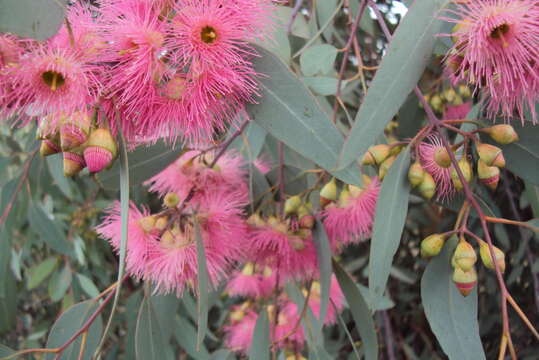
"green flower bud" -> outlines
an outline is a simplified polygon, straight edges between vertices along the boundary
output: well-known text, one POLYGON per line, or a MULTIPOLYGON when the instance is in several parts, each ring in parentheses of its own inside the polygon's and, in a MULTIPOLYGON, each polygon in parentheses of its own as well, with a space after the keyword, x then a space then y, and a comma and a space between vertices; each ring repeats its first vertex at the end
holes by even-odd
POLYGON ((296 195, 289 198, 285 201, 284 207, 284 211, 286 215, 290 215, 296 213, 299 207, 301 206, 302 202, 300 196, 296 195))
POLYGON ((428 200, 430 200, 434 195, 436 191, 436 184, 432 176, 427 172, 425 172, 423 182, 420 183, 418 188, 419 192, 422 196, 428 200))
MULTIPOLYGON (((495 266, 492 258, 488 244, 485 242, 481 242, 480 247, 480 256, 483 263, 488 269, 495 270, 495 266)), ((499 268, 502 273, 505 271, 505 256, 504 252, 497 247, 493 246, 494 255, 499 268)))
POLYGON ((178 195, 176 193, 172 192, 166 194, 163 200, 163 205, 168 208, 173 208, 177 206, 180 200, 178 195))
POLYGON ((462 238, 458 244, 454 252, 455 262, 458 268, 462 269, 464 271, 470 271, 473 267, 477 260, 477 256, 475 251, 471 244, 470 244, 462 238))
POLYGON ((464 296, 469 295, 477 283, 477 272, 473 266, 469 271, 464 271, 456 266, 453 273, 452 279, 460 293, 464 296))
POLYGON ((492 190, 496 190, 500 177, 500 168, 493 166, 487 166, 482 160, 478 160, 478 165, 477 169, 480 182, 487 186, 492 190))
POLYGON ((515 142, 519 140, 519 136, 511 125, 502 124, 498 125, 495 125, 489 128, 483 130, 488 133, 491 138, 495 141, 500 144, 506 145, 515 142))
POLYGON ((322 207, 324 207, 329 203, 337 200, 337 187, 335 178, 332 178, 328 183, 323 186, 320 192, 320 202, 322 207))
POLYGON ((445 241, 445 236, 440 234, 433 234, 422 240, 421 245, 421 256, 425 258, 429 258, 438 255, 442 249, 445 241))
POLYGON ((410 184, 411 182, 412 187, 416 187, 422 183, 425 177, 425 172, 421 165, 418 161, 415 161, 410 167, 408 173, 408 177, 410 184))
MULTIPOLYGON (((464 176, 464 178, 467 183, 471 182, 473 174, 472 168, 470 163, 464 158, 462 158, 458 163, 459 167, 461 170, 464 176)), ((461 182, 457 172, 455 168, 453 167, 452 166, 451 173, 451 177, 453 184, 458 191, 462 190, 464 186, 461 182)))
POLYGON ((501 149, 495 146, 488 144, 484 144, 484 143, 477 146, 477 151, 481 160, 488 166, 494 166, 502 168, 505 166, 505 160, 502 153, 501 149))
POLYGON ((369 148, 367 152, 364 156, 362 161, 363 165, 379 165, 387 159, 390 154, 391 150, 390 146, 385 144, 379 144, 369 148))

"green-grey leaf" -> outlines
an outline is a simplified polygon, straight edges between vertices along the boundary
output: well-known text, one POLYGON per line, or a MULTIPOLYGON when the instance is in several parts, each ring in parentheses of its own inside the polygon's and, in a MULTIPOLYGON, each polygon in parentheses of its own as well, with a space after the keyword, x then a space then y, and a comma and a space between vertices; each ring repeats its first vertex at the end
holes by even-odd
POLYGON ((333 45, 326 44, 312 46, 303 52, 300 58, 301 69, 303 74, 308 77, 318 75, 328 74, 333 70, 338 51, 333 45))
POLYGON ((383 294, 391 270, 392 260, 398 248, 406 217, 408 208, 408 202, 410 191, 410 186, 407 179, 407 175, 410 161, 410 150, 408 146, 406 149, 401 152, 389 170, 383 181, 378 198, 377 202, 371 242, 369 261, 369 287, 371 295, 371 304, 375 304, 383 294))
POLYGON ((72 256, 74 255, 73 247, 71 243, 67 241, 64 233, 59 228, 56 223, 49 218, 46 213, 41 204, 35 204, 29 208, 28 217, 32 230, 42 238, 51 248, 60 253, 65 255, 72 256))
POLYGON ((55 302, 61 300, 71 285, 72 279, 72 272, 70 266, 65 266, 60 270, 55 272, 51 278, 49 282, 48 292, 51 300, 55 302))
POLYGON ((331 261, 331 250, 328 237, 326 231, 322 222, 317 219, 315 228, 313 234, 313 239, 316 249, 320 275, 320 284, 321 294, 319 319, 321 325, 324 322, 329 304, 329 292, 332 272, 331 261))
POLYGON ((198 351, 196 342, 197 336, 197 332, 195 328, 187 318, 182 318, 176 317, 174 332, 176 340, 181 347, 193 358, 199 360, 205 360, 209 359, 209 354, 205 346, 203 344, 198 351))
POLYGON ((28 269, 26 276, 28 280, 27 283, 27 287, 29 290, 33 289, 43 282, 54 270, 58 263, 58 257, 49 257, 43 261, 36 265, 35 265, 28 269))
POLYGON ((303 80, 306 85, 317 95, 327 96, 335 94, 337 89, 338 84, 338 80, 336 78, 319 76, 321 77, 304 77, 303 80))
POLYGON ((203 343, 207 329, 208 313, 208 304, 209 280, 204 245, 201 233, 200 225, 195 216, 195 236, 197 248, 197 264, 198 274, 197 283, 198 297, 197 322, 198 326, 197 341, 197 349, 200 349, 203 343))
POLYGON ((63 174, 63 158, 57 154, 53 156, 47 156, 46 160, 50 173, 55 183, 65 196, 69 199, 73 199, 73 191, 71 187, 71 183, 63 174))
MULTIPOLYGON (((155 144, 147 147, 142 146, 133 151, 128 154, 130 182, 131 186, 142 184, 146 180, 163 170, 180 156, 181 150, 180 146, 175 148, 160 141, 155 144)), ((120 164, 117 160, 111 170, 100 173, 98 177, 100 181, 106 189, 113 190, 118 190, 120 187, 120 164)))
POLYGON ((366 151, 374 142, 405 101, 411 90, 415 87, 429 60, 436 38, 435 36, 439 31, 443 22, 437 18, 437 13, 448 4, 450 0, 432 0, 430 1, 415 1, 395 32, 388 50, 382 61, 363 103, 359 110, 350 134, 340 154, 339 168, 346 168, 366 151))
POLYGON ((535 185, 539 185, 539 141, 537 140, 539 137, 539 127, 528 122, 524 127, 516 124, 512 124, 519 137, 519 141, 508 145, 500 145, 489 140, 493 144, 502 148, 504 156, 506 160, 506 168, 523 179, 535 185))
POLYGON ((431 259, 423 275, 421 282, 421 297, 426 316, 431 328, 442 348, 450 359, 467 360, 477 360, 486 359, 479 335, 477 316, 477 292, 475 288, 468 297, 463 297, 456 288, 452 280, 452 273, 450 263, 450 258, 456 245, 456 238, 452 238, 446 245, 440 255, 431 259))
POLYGON ((163 340, 157 317, 150 297, 144 297, 140 307, 136 326, 135 343, 135 352, 137 360, 163 360, 165 357, 164 350, 165 344, 163 340))
POLYGON ((100 292, 99 291, 99 290, 92 280, 86 276, 82 274, 76 274, 76 278, 79 284, 82 289, 89 297, 93 298, 98 296, 100 292))
POLYGON ((270 360, 270 329, 268 316, 267 312, 264 307, 259 314, 257 320, 253 334, 252 339, 251 345, 249 351, 249 359, 254 360, 270 360))
MULTIPOLYGON (((48 337, 47 342, 47 348, 52 348, 61 346, 75 333, 80 329, 97 308, 98 304, 96 301, 88 300, 74 305, 64 312, 54 324, 48 337)), ((86 344, 83 357, 84 360, 89 360, 97 346, 102 330, 102 321, 99 315, 89 328, 86 344)), ((80 352, 81 342, 80 335, 63 353, 61 360, 77 360, 80 352)), ((46 359, 51 360, 55 358, 55 354, 47 354, 46 359)))
MULTIPOLYGON (((256 71, 265 75, 260 81, 260 86, 262 95, 258 104, 249 104, 247 109, 253 120, 278 139, 303 156, 313 161, 328 171, 334 170, 338 159, 338 152, 343 143, 343 137, 302 82, 295 76, 281 60, 264 48, 254 45, 260 56, 253 60, 253 64, 256 71)), ((354 184, 361 184, 358 168, 353 168, 333 174, 347 183, 354 184)))
POLYGON ((333 268, 340 286, 346 299, 364 345, 365 356, 367 360, 374 360, 378 359, 378 343, 374 321, 366 302, 355 283, 345 270, 335 261, 333 261, 333 268))
POLYGON ((14 33, 22 37, 27 37, 39 40, 44 40, 56 34, 60 27, 64 19, 64 14, 67 2, 67 0, 0 0, 0 32, 14 33))

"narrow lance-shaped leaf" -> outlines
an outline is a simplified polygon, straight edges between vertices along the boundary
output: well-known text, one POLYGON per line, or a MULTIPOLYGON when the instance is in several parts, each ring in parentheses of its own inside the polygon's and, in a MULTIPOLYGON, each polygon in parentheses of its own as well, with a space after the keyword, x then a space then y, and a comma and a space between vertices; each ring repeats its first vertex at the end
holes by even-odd
POLYGON ((408 203, 410 191, 410 187, 407 176, 410 160, 410 149, 408 146, 397 158, 389 170, 383 181, 377 202, 370 250, 369 263, 369 288, 371 296, 371 304, 376 304, 382 296, 391 270, 392 260, 398 248, 405 222, 408 209, 408 203))
POLYGON ((197 249, 197 263, 198 277, 197 282, 198 286, 197 290, 198 294, 198 309, 197 322, 198 326, 197 341, 197 350, 200 349, 203 343, 207 329, 208 313, 208 291, 209 281, 204 244, 201 233, 200 225, 195 216, 195 221, 194 225, 195 231, 195 238, 197 249))
POLYGON ((321 293, 320 308, 320 324, 323 324, 329 304, 330 286, 332 272, 331 263, 331 250, 326 231, 323 224, 320 220, 317 220, 313 235, 313 239, 316 247, 320 276, 320 289, 321 293))
POLYGON ((322 110, 314 97, 305 86, 278 57, 262 47, 253 45, 261 56, 254 59, 253 64, 256 71, 264 75, 260 79, 261 97, 257 104, 251 104, 247 106, 247 110, 254 121, 275 137, 300 154, 316 163, 323 168, 331 172, 345 182, 352 184, 360 184, 361 181, 357 167, 338 172, 334 172, 337 163, 339 150, 342 146, 344 141, 339 131, 333 124, 326 113, 322 110))
POLYGON ((456 245, 457 238, 453 237, 445 246, 439 255, 430 260, 421 280, 421 298, 427 319, 433 332, 444 351, 450 359, 469 360, 480 360, 486 358, 480 339, 477 316, 477 290, 475 289, 466 298, 461 295, 452 281, 451 257, 456 245))
POLYGON ((365 300, 361 294, 358 287, 353 280, 340 265, 335 261, 333 261, 333 268, 339 284, 348 304, 357 328, 363 342, 365 356, 367 360, 374 360, 378 359, 378 343, 374 321, 368 306, 365 300))
POLYGON ((350 134, 340 154, 339 169, 347 168, 354 160, 363 155, 374 142, 405 101, 409 93, 416 85, 428 62, 436 40, 435 35, 439 32, 443 22, 437 18, 438 12, 448 4, 450 0, 430 0, 428 1, 415 1, 398 27, 389 46, 388 50, 381 63, 373 81, 359 110, 350 134))
POLYGON ((117 285, 110 315, 101 340, 99 345, 96 350, 96 355, 98 354, 103 345, 108 332, 111 326, 114 315, 117 307, 125 270, 125 262, 127 250, 128 234, 129 206, 130 190, 129 183, 130 185, 129 166, 126 141, 122 132, 120 129, 119 134, 120 144, 119 142, 120 164, 120 204, 121 226, 121 236, 119 256, 119 266, 117 280, 117 285))
POLYGON ((135 334, 135 352, 137 360, 160 360, 165 359, 164 349, 165 345, 154 308, 150 296, 145 296, 141 304, 138 315, 135 334))
POLYGON ((249 359, 254 360, 270 360, 270 327, 267 310, 263 308, 257 317, 257 321, 254 329, 253 334, 251 345, 249 351, 249 359))

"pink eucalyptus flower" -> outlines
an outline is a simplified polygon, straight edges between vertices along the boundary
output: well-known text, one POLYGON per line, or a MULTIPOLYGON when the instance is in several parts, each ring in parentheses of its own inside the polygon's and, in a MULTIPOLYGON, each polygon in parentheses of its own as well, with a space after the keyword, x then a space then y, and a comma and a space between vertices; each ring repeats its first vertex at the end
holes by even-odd
POLYGON ((451 167, 445 168, 439 165, 434 159, 436 152, 442 149, 445 149, 440 139, 435 134, 428 137, 428 142, 421 142, 419 149, 420 162, 425 171, 427 171, 433 178, 436 184, 436 189, 437 199, 442 200, 450 198, 455 192, 451 177, 451 167))
POLYGON ((340 244, 345 245, 352 243, 356 243, 370 236, 372 229, 378 196, 380 188, 380 181, 375 177, 363 190, 356 187, 350 187, 349 193, 346 197, 342 196, 340 200, 333 206, 329 206, 323 213, 324 217, 324 224, 333 249, 335 250, 339 248, 340 244))
POLYGON ((254 331, 258 317, 258 314, 254 311, 250 309, 244 310, 239 309, 237 307, 233 309, 231 317, 236 317, 236 319, 231 319, 232 324, 225 326, 225 343, 227 347, 234 351, 247 354, 251 345, 254 331))
POLYGON ((466 102, 460 105, 450 105, 446 106, 446 107, 443 114, 443 118, 452 120, 465 119, 472 107, 472 102, 466 102))
POLYGON ((539 55, 539 3, 534 0, 476 0, 458 3, 455 10, 451 11, 458 19, 449 18, 445 20, 456 23, 458 27, 452 35, 456 42, 445 62, 457 80, 463 80, 485 90, 488 100, 486 107, 491 118, 500 112, 507 118, 512 116, 515 111, 523 119, 524 112, 529 106, 533 107, 538 98, 536 85, 539 73, 536 61, 539 55))
POLYGON ((243 168, 244 161, 240 155, 234 152, 229 151, 219 158, 213 169, 208 167, 212 162, 216 152, 212 151, 202 155, 199 151, 187 151, 177 160, 164 170, 149 180, 146 184, 150 185, 150 190, 158 193, 164 195, 169 192, 175 192, 181 199, 185 199, 193 188, 197 189, 195 197, 205 196, 204 194, 222 193, 225 194, 234 194, 236 199, 243 204, 248 203, 248 191, 246 181, 246 174, 243 168))

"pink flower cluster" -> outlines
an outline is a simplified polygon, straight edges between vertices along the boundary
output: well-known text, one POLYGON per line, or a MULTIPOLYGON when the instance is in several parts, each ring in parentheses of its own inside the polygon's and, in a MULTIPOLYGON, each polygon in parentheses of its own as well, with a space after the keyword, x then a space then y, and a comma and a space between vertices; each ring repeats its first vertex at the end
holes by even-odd
POLYGON ((256 73, 250 60, 257 55, 249 42, 266 36, 271 25, 271 0, 100 0, 96 6, 81 1, 69 6, 67 12, 67 22, 54 37, 42 43, 6 35, 0 36, 0 117, 16 117, 24 124, 35 118, 42 122, 49 122, 50 131, 55 131, 62 118, 70 119, 74 113, 96 114, 96 123, 109 125, 113 131, 120 129, 131 143, 150 142, 162 138, 173 140, 179 139, 193 143, 208 143, 217 132, 223 131, 233 118, 242 110, 245 103, 253 101, 257 94, 256 73))
POLYGON ((455 43, 446 58, 446 65, 455 82, 462 81, 474 85, 477 91, 481 89, 486 98, 488 114, 493 117, 501 113, 506 119, 516 115, 523 120, 526 112, 530 112, 535 122, 535 104, 539 98, 539 65, 537 61, 539 57, 539 3, 535 0, 475 0, 471 1, 457 2, 455 10, 448 10, 452 16, 444 19, 457 24, 451 35, 455 43))

